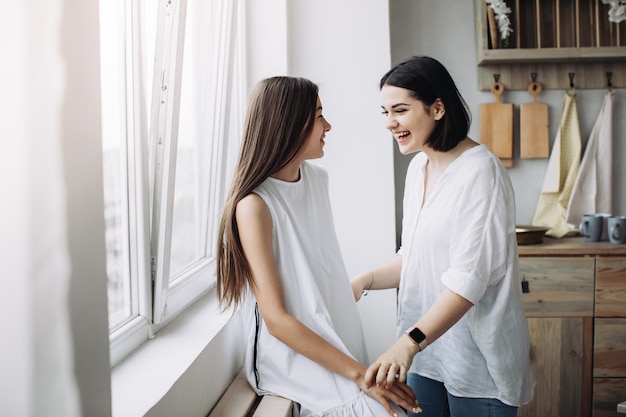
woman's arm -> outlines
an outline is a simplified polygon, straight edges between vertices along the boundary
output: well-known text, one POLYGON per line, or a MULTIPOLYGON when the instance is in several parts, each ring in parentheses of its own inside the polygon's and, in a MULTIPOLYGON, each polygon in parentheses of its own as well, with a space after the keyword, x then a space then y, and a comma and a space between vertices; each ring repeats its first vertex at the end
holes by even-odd
POLYGON ((364 291, 386 289, 399 287, 401 269, 402 267, 402 255, 396 255, 394 258, 376 268, 358 275, 351 279, 351 283, 354 295, 356 301, 359 301, 364 291))
MULTIPOLYGON (((406 381, 406 376, 414 357, 421 349, 407 334, 403 334, 396 342, 369 367, 365 376, 365 382, 368 386, 374 383, 378 385, 385 384, 390 387, 396 379, 402 382, 406 381)), ((450 290, 446 289, 426 313, 414 326, 420 329, 424 334, 428 343, 434 342, 457 322, 472 307, 472 303, 450 290)))
POLYGON ((272 243, 272 220, 268 207, 257 194, 249 194, 237 204, 236 217, 241 243, 254 279, 252 290, 257 301, 260 312, 271 334, 291 348, 322 366, 355 382, 359 388, 365 391, 383 405, 392 416, 393 412, 386 400, 391 400, 402 407, 412 409, 415 405, 415 396, 407 385, 399 385, 393 389, 375 390, 365 386, 364 378, 367 368, 329 343, 294 317, 287 311, 284 300, 284 293, 274 255, 272 243))

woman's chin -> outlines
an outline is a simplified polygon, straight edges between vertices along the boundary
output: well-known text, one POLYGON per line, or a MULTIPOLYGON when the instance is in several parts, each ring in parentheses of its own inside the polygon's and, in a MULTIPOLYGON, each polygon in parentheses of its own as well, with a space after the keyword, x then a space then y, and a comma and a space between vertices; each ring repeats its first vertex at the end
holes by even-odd
POLYGON ((402 144, 398 143, 398 148, 400 153, 404 155, 407 155, 416 152, 416 150, 411 147, 410 144, 402 144))

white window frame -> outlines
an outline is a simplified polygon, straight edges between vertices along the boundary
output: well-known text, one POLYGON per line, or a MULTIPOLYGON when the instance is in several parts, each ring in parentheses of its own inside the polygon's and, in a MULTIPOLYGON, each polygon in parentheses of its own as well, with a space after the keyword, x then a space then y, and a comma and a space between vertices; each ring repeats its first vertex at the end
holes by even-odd
POLYGON ((173 211, 173 201, 176 167, 176 154, 178 135, 183 55, 184 47, 186 0, 162 1, 159 12, 156 51, 164 51, 155 55, 155 66, 152 93, 152 119, 150 123, 150 178, 153 182, 151 189, 152 212, 151 237, 151 279, 153 287, 153 324, 159 324, 163 322, 167 313, 167 303, 169 284, 169 259, 170 255, 173 211))
POLYGON ((112 367, 151 337, 150 324, 152 320, 150 277, 150 248, 149 244, 150 228, 150 208, 148 202, 148 189, 145 185, 148 180, 147 157, 148 148, 146 140, 133 140, 147 136, 144 93, 142 84, 143 70, 142 48, 140 26, 133 21, 139 16, 140 1, 131 1, 126 4, 125 13, 125 27, 132 29, 125 34, 124 40, 126 52, 125 56, 126 90, 126 128, 128 212, 123 214, 128 225, 129 262, 131 282, 131 319, 114 329, 110 329, 110 362, 112 367))
MULTIPOLYGON (((159 0, 157 43, 154 47, 163 54, 155 54, 150 127, 147 122, 143 77, 142 47, 153 47, 142 44, 139 23, 140 0, 128 1, 126 12, 126 27, 131 29, 126 35, 126 102, 128 151, 128 230, 134 317, 110 332, 111 367, 118 363, 140 345, 150 339, 180 313, 215 286, 215 256, 204 259, 182 274, 181 278, 170 282, 169 260, 172 229, 173 195, 180 99, 180 94, 187 2, 192 0, 159 0)), ((216 94, 212 97, 215 111, 213 138, 215 161, 211 165, 211 199, 208 211, 206 243, 210 248, 209 253, 214 254, 216 243, 217 224, 224 201, 224 195, 231 178, 237 151, 242 126, 245 101, 245 69, 244 2, 239 0, 220 0, 224 8, 221 19, 223 37, 215 63, 218 69, 214 87, 216 94)))

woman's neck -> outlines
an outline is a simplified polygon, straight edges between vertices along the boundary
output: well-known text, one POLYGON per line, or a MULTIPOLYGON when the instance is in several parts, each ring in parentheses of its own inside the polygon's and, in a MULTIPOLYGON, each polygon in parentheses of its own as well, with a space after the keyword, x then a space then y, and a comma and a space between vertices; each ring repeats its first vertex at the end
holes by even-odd
POLYGON ((290 163, 273 174, 272 173, 271 177, 282 181, 289 182, 295 182, 299 181, 300 177, 300 169, 301 163, 290 163))
POLYGON ((459 142, 456 147, 448 151, 444 152, 435 151, 429 148, 424 150, 428 157, 429 168, 437 172, 441 172, 445 170, 447 166, 451 163, 467 150, 479 145, 467 136, 466 138, 459 142))

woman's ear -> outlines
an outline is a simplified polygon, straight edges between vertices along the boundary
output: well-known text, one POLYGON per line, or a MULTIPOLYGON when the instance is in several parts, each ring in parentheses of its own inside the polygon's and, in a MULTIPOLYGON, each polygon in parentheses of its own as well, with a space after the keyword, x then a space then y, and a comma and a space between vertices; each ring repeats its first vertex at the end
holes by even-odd
POLYGON ((445 107, 443 103, 440 98, 437 98, 431 107, 433 114, 434 118, 438 121, 442 119, 445 114, 445 107))

